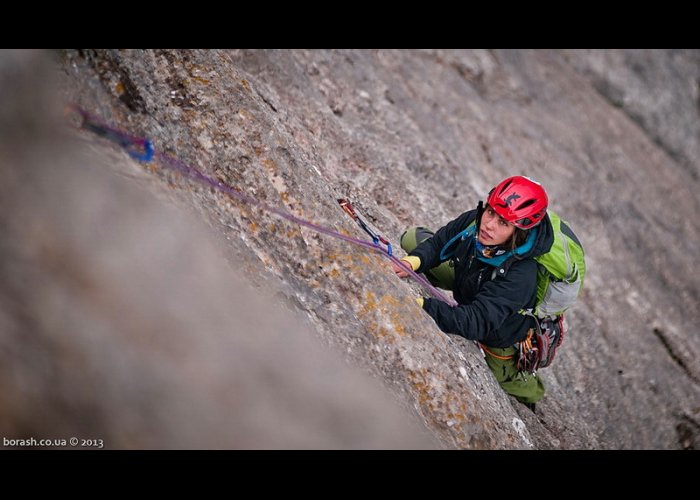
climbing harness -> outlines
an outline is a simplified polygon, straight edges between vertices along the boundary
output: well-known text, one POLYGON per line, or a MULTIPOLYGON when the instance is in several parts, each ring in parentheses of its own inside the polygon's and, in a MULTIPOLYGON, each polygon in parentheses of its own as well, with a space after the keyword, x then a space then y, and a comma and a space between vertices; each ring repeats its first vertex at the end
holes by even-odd
MULTIPOLYGON (((359 217, 355 214, 353 218, 374 238, 372 242, 352 237, 295 216, 283 210, 271 206, 249 195, 242 193, 218 180, 208 176, 197 169, 165 153, 156 151, 150 140, 131 135, 101 122, 96 118, 80 108, 72 105, 66 107, 66 115, 72 112, 78 114, 81 120, 77 128, 86 130, 117 144, 126 150, 131 157, 146 164, 156 159, 164 167, 177 171, 189 179, 205 184, 230 196, 244 203, 257 206, 263 210, 315 231, 382 254, 398 265, 405 267, 403 263, 393 255, 391 246, 387 240, 373 232, 364 224, 359 222, 359 217), (388 246, 386 251, 377 242, 381 242, 388 246)), ((431 285, 425 277, 407 268, 406 271, 417 281, 434 297, 453 307, 457 305, 456 301, 448 297, 431 285)), ((340 205, 351 217, 354 212, 349 204, 340 205)))
POLYGON ((477 341, 474 342, 479 346, 482 351, 482 353, 484 352, 495 358, 502 360, 506 360, 514 358, 515 354, 511 355, 502 356, 504 355, 499 355, 490 350, 486 345, 477 341))

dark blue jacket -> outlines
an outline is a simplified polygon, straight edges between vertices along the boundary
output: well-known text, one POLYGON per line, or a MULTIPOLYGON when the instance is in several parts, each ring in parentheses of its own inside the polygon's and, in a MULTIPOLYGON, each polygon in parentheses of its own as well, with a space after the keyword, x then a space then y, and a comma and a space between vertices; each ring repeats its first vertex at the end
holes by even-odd
MULTIPOLYGON (((459 305, 453 308, 438 299, 426 298, 423 307, 443 332, 457 334, 471 340, 476 340, 493 347, 507 347, 526 338, 528 329, 535 326, 533 318, 518 313, 521 309, 533 307, 535 303, 538 265, 533 257, 550 251, 554 239, 552 227, 548 216, 539 224, 537 237, 531 250, 519 258, 511 257, 498 267, 494 267, 476 258, 474 238, 468 238, 464 241, 458 240, 453 257, 455 271, 454 296, 459 305)), ((475 219, 477 211, 472 210, 464 213, 440 229, 430 238, 419 245, 409 254, 421 258, 421 265, 417 272, 424 272, 440 264, 440 253, 446 243, 463 230, 475 219)))

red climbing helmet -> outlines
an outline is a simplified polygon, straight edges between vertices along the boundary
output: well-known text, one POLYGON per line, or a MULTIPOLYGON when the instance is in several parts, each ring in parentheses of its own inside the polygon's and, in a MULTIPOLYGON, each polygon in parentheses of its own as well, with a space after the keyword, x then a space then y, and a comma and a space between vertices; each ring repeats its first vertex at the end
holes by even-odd
POLYGON ((529 229, 539 224, 545 215, 548 204, 548 197, 543 187, 538 183, 524 176, 513 176, 502 181, 490 191, 487 202, 499 215, 520 229, 529 229))

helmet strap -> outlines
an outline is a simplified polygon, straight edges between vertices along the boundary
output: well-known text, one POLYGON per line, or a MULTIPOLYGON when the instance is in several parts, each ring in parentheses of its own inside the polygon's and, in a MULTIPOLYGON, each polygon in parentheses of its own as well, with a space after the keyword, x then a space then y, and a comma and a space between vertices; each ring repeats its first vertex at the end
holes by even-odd
POLYGON ((483 213, 484 207, 483 201, 480 200, 477 207, 476 212, 476 216, 475 221, 477 230, 479 230, 480 229, 480 225, 481 219, 483 213))

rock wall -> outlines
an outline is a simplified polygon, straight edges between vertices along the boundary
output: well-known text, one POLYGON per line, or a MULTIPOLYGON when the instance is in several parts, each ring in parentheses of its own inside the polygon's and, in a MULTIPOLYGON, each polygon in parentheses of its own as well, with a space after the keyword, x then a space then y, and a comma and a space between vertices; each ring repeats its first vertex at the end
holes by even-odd
MULTIPOLYGON (((387 260, 286 222, 167 172, 157 164, 144 168, 108 143, 79 133, 78 145, 106 163, 104 169, 147 192, 161 204, 186 209, 215 243, 219 255, 206 257, 271 296, 266 309, 292 308, 321 343, 389 389, 406 413, 416 417, 442 446, 468 448, 697 448, 700 444, 700 343, 697 336, 699 283, 693 270, 698 240, 698 126, 699 53, 691 51, 604 52, 588 51, 242 51, 80 51, 55 53, 54 76, 65 102, 74 102, 125 130, 151 138, 156 146, 237 189, 310 220, 356 236, 364 236, 337 205, 336 198, 348 197, 366 219, 396 244, 405 227, 418 224, 437 228, 473 206, 503 177, 521 173, 542 181, 550 195, 551 207, 571 223, 587 252, 588 273, 583 294, 568 316, 571 332, 554 365, 542 372, 548 391, 535 415, 501 392, 474 344, 441 332, 413 301, 422 290, 393 276, 387 260)), ((368 430, 363 439, 334 441, 278 441, 293 446, 394 446, 368 430)), ((191 287, 211 294, 216 303, 235 305, 247 294, 224 292, 208 279, 193 279, 191 287)), ((199 329, 176 316, 183 343, 199 344, 199 329)), ((174 247, 199 244, 200 238, 162 230, 174 247)), ((160 275, 155 280, 168 302, 189 286, 161 286, 168 281, 160 275)), ((229 441, 234 446, 275 446, 273 439, 259 443, 229 441)), ((115 202, 109 213, 119 213, 134 204, 115 202)), ((97 208, 100 200, 88 197, 80 204, 97 208)), ((201 383, 205 386, 224 376, 225 370, 201 383)), ((144 221, 140 231, 163 223, 144 221)), ((130 305, 122 309, 124 318, 135 313, 130 305)), ((226 328, 220 325, 217 338, 227 337, 226 328)))

